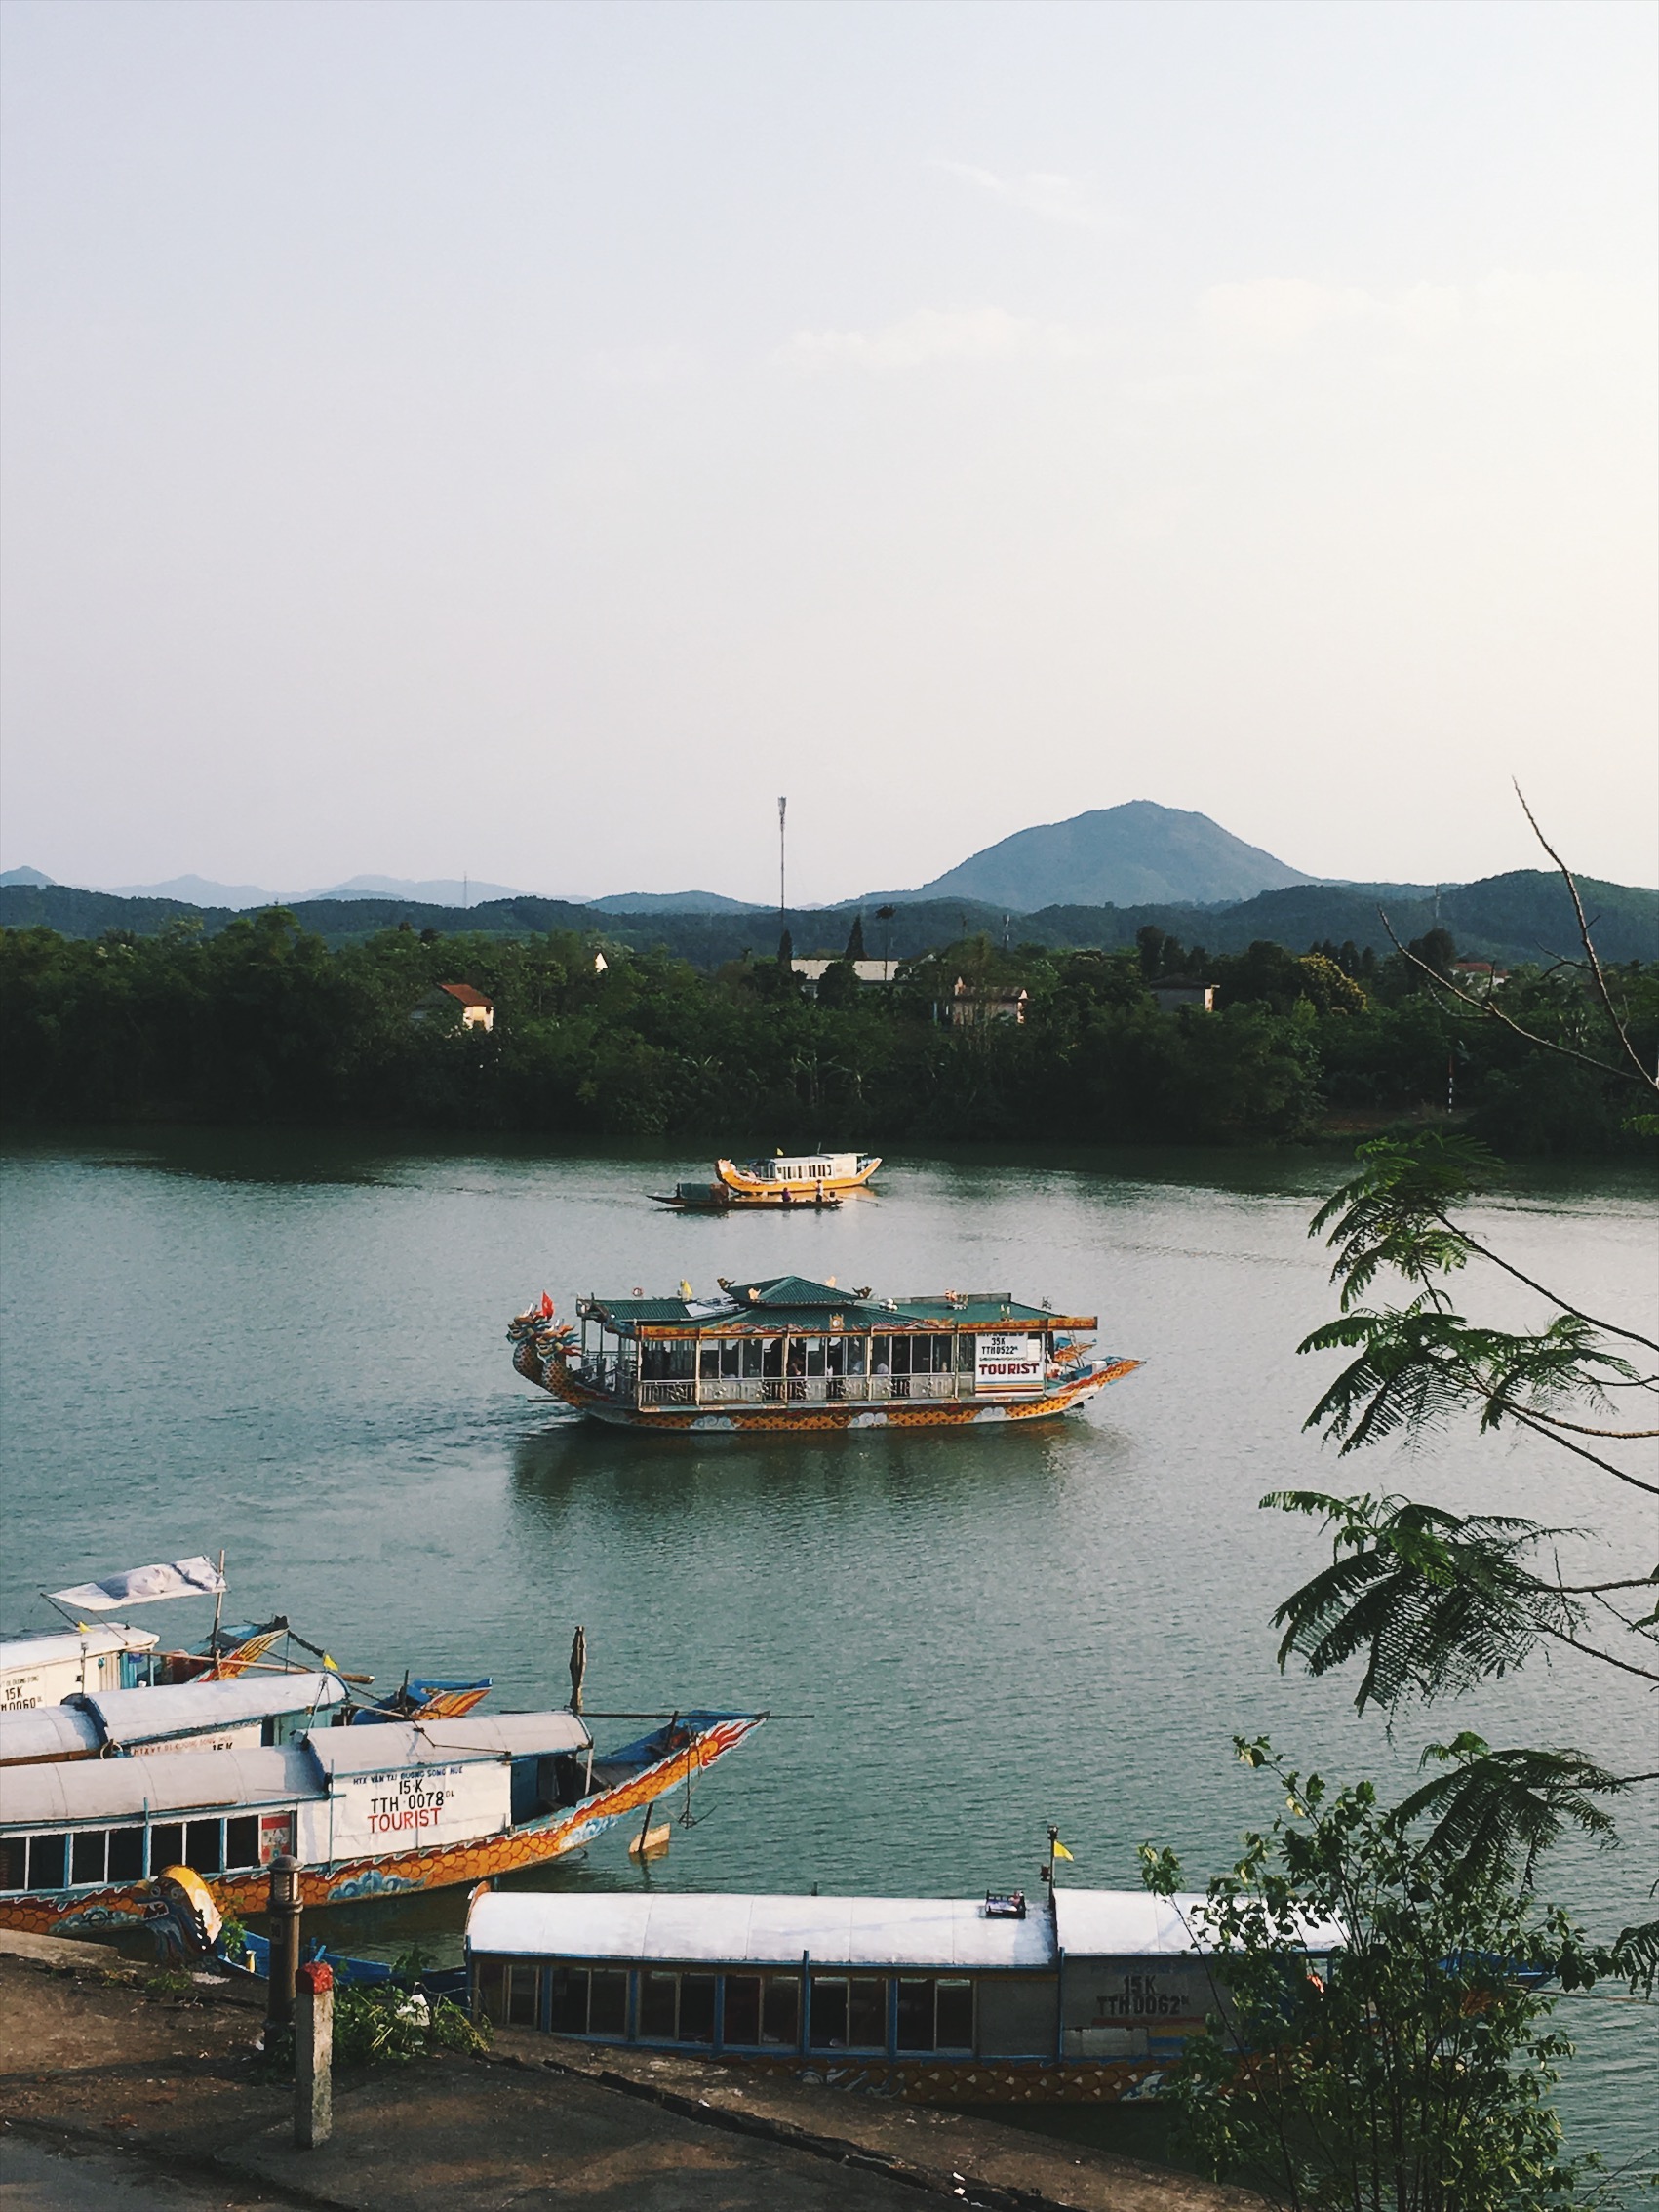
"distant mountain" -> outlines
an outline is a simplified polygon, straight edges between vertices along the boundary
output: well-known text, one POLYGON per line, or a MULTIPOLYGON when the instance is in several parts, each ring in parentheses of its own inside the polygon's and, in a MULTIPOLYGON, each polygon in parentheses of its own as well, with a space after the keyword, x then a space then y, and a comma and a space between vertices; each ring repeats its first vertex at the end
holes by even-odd
POLYGON ((1234 837, 1203 813, 1174 810, 1144 800, 1083 813, 1062 822, 1025 829, 976 853, 938 878, 911 891, 869 894, 889 901, 968 897, 1028 914, 1052 905, 1122 906, 1163 901, 1202 905, 1245 900, 1262 891, 1319 881, 1234 837))
POLYGON ((672 912, 677 913, 756 913, 776 911, 708 891, 691 890, 678 893, 653 893, 640 892, 610 895, 582 902, 594 911, 612 914, 672 912))
MULTIPOLYGON (((1560 878, 1546 871, 1520 871, 1457 887, 1296 885, 1228 906, 1153 902, 1125 905, 1055 905, 1011 921, 1010 941, 1059 947, 1130 947, 1140 927, 1151 924, 1213 955, 1241 951, 1261 938, 1299 952, 1326 938, 1388 955, 1393 949, 1378 907, 1404 941, 1440 923, 1451 932, 1461 953, 1513 965, 1544 962, 1574 944, 1574 917, 1560 878)), ((355 942, 397 926, 513 938, 564 928, 644 951, 659 946, 702 968, 716 968, 746 951, 770 958, 777 938, 771 911, 602 915, 590 906, 526 897, 467 909, 362 896, 297 904, 298 921, 333 945, 355 942)), ((182 917, 214 935, 235 918, 229 909, 17 883, 0 888, 0 928, 48 927, 70 938, 92 938, 114 928, 149 935, 182 917)), ((788 920, 798 951, 839 952, 854 911, 863 911, 867 950, 905 960, 981 929, 1000 941, 1007 909, 964 899, 902 903, 890 925, 877 922, 867 905, 790 913, 788 920)), ((1580 879, 1602 957, 1611 962, 1659 960, 1659 891, 1580 879)))
POLYGON ((0 888, 15 886, 34 888, 45 888, 53 885, 54 879, 35 869, 25 866, 20 866, 0 873, 0 888))
POLYGON ((414 902, 464 907, 500 899, 514 899, 529 895, 513 889, 490 883, 457 879, 415 881, 363 873, 343 883, 296 895, 285 902, 291 904, 301 898, 306 901, 391 897, 414 902))
POLYGON ((257 886, 221 884, 193 874, 186 874, 161 883, 108 888, 111 895, 140 898, 167 898, 204 907, 221 907, 238 910, 281 903, 276 895, 257 886))

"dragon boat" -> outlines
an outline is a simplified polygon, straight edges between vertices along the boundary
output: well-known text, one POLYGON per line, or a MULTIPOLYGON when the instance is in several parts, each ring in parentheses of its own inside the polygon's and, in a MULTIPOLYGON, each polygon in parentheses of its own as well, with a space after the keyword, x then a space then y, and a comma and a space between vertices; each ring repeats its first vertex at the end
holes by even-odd
POLYGON ((1092 1351, 1097 1319, 1021 1303, 1007 1291, 947 1291, 931 1297, 875 1299, 870 1290, 787 1276, 738 1284, 721 1277, 716 1294, 699 1300, 684 1283, 679 1297, 582 1298, 573 1323, 560 1322, 550 1295, 515 1318, 507 1330, 518 1373, 588 1417, 628 1426, 697 1432, 947 1427, 1047 1418, 1073 1411, 1142 1363, 1092 1351))
MULTIPOLYGON (((0 1809, 0 1927, 67 1936, 115 1933, 150 1917, 156 1877, 181 1866, 201 1876, 220 1913, 239 1916, 264 1909, 270 1859, 285 1851, 298 1857, 300 1903, 316 1906, 467 1884, 541 1864, 580 1849, 615 1821, 643 1813, 645 1837, 653 1807, 744 1740, 765 1715, 685 1712, 646 1735, 599 1756, 584 1720, 571 1710, 307 1727, 289 1740, 232 1749, 184 1748, 136 1734, 121 1740, 109 1718, 114 1692, 67 1718, 73 1734, 59 1750, 31 1745, 29 1761, 8 1767, 0 1809)), ((117 1693, 125 1701, 210 1698, 211 1692, 191 1688, 117 1693)), ((129 1726, 137 1707, 124 1701, 118 1714, 129 1726)), ((37 1712, 26 1718, 37 1730, 52 1718, 37 1712)))
POLYGON ((720 1183, 739 1198, 764 1204, 784 1205, 867 1187, 882 1165, 881 1157, 849 1153, 823 1153, 789 1156, 780 1153, 742 1165, 722 1157, 715 1165, 720 1183))

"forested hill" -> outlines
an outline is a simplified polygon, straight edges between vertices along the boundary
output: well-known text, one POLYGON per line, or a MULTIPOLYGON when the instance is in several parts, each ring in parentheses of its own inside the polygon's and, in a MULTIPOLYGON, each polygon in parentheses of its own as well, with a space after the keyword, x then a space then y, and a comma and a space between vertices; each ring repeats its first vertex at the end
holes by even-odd
MULTIPOLYGON (((1454 935, 1459 953, 1518 966, 1576 952, 1576 928, 1565 888, 1556 874, 1528 869, 1435 891, 1424 886, 1298 884, 1229 905, 1051 906, 1024 915, 967 899, 907 901, 884 924, 867 903, 792 913, 787 917, 796 953, 840 953, 854 916, 862 912, 866 952, 904 960, 976 932, 1054 949, 1126 947, 1148 924, 1212 954, 1238 953, 1262 940, 1299 950, 1325 940, 1385 954, 1391 949, 1380 908, 1403 942, 1439 925, 1454 935)), ((292 909, 304 927, 336 948, 397 927, 515 938, 569 930, 643 951, 659 947, 705 969, 776 947, 777 919, 760 912, 613 912, 549 899, 522 897, 460 909, 387 898, 305 901, 292 909)), ((216 934, 235 918, 231 910, 48 886, 0 886, 0 928, 51 928, 68 938, 94 938, 115 930, 149 936, 182 924, 216 934)), ((1580 883, 1603 958, 1615 962, 1659 960, 1659 891, 1585 879, 1580 883)))

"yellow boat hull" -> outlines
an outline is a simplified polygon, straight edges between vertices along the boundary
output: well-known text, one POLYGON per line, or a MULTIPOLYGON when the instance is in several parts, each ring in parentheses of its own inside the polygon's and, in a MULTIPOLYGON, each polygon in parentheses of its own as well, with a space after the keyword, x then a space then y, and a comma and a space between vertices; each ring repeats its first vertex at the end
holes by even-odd
POLYGON ((817 1192, 833 1195, 859 1189, 868 1185, 882 1165, 880 1157, 867 1158, 854 1173, 783 1181, 758 1175, 727 1159, 718 1159, 715 1169, 723 1185, 746 1199, 780 1205, 807 1202, 817 1192))

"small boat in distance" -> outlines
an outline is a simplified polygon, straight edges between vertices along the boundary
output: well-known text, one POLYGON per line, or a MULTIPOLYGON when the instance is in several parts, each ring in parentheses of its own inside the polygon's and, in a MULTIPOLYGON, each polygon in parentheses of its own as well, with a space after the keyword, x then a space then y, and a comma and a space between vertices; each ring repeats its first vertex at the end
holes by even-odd
POLYGON ((741 1165, 725 1158, 716 1161, 716 1172, 722 1184, 741 1198, 779 1205, 813 1192, 831 1195, 867 1187, 883 1163, 880 1157, 849 1152, 785 1156, 781 1153, 741 1165))
POLYGON ((840 1208, 843 1199, 818 1187, 810 1191, 783 1186, 778 1193, 762 1196, 735 1191, 726 1183, 678 1182, 672 1194, 649 1193, 653 1202, 677 1210, 727 1212, 762 1209, 782 1210, 824 1210, 840 1208))
POLYGON ((558 1321, 550 1295, 515 1318, 507 1330, 517 1372, 591 1418, 623 1425, 696 1432, 952 1426, 1049 1417, 1071 1411, 1140 1364, 1136 1360, 1093 1357, 1094 1316, 1068 1316, 1016 1301, 1008 1291, 957 1292, 904 1300, 872 1298, 870 1291, 784 1276, 741 1284, 720 1278, 716 1293, 699 1299, 684 1282, 677 1297, 587 1297, 577 1302, 577 1324, 558 1321))

